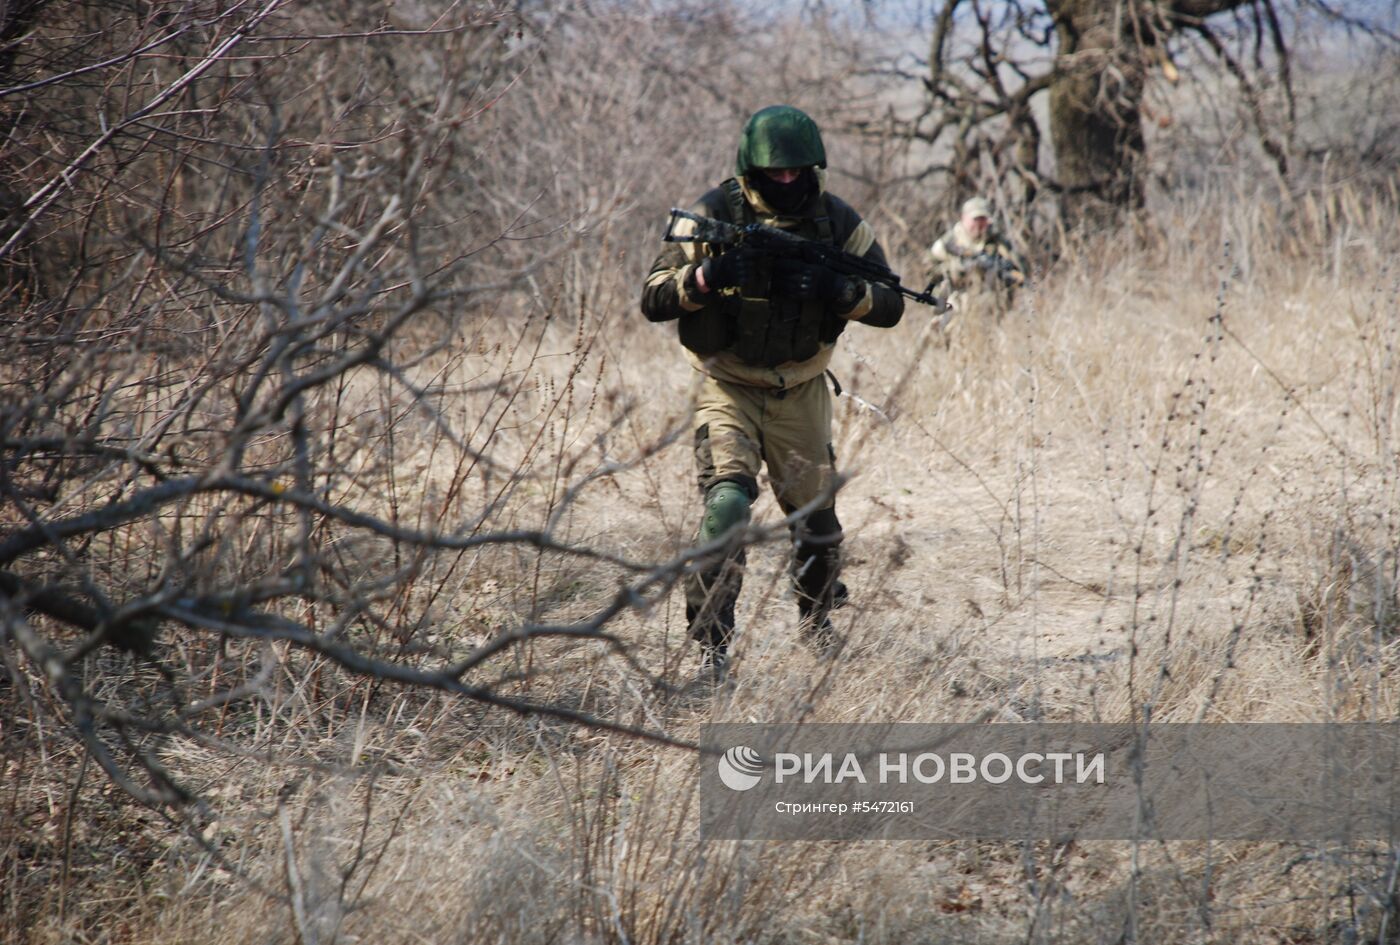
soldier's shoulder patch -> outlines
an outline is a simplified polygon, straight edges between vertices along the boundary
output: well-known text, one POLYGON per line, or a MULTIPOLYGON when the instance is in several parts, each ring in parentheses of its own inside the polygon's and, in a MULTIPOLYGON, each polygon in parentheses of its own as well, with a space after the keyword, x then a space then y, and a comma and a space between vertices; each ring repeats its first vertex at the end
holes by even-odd
POLYGON ((874 231, 866 221, 861 220, 845 241, 842 248, 847 252, 857 256, 863 256, 871 247, 875 241, 874 231))

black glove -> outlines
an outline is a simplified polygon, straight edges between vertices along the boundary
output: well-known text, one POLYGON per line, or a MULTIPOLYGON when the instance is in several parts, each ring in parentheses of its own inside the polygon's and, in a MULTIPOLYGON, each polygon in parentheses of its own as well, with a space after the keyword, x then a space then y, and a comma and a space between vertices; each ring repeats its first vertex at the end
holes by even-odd
POLYGON ((781 259, 774 263, 771 284, 774 295, 803 300, 829 301, 837 313, 847 312, 855 307, 864 294, 863 282, 843 275, 818 265, 790 259, 781 259))
POLYGON ((753 254, 742 248, 724 253, 718 257, 706 257, 700 265, 706 288, 711 291, 740 286, 749 281, 755 273, 755 263, 753 254))
POLYGON ((843 276, 832 273, 834 277, 829 297, 831 300, 833 311, 839 314, 844 314, 853 310, 864 296, 866 289, 864 281, 843 276))

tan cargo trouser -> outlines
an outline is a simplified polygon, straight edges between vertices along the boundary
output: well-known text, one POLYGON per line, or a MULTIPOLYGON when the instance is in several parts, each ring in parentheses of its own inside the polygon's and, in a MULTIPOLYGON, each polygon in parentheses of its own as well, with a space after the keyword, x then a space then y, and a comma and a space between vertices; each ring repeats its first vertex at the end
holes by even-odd
POLYGON ((827 498, 817 508, 830 508, 834 503, 834 452, 832 446, 832 405, 825 374, 784 390, 765 389, 729 383, 706 377, 697 400, 695 444, 699 486, 703 491, 721 480, 740 482, 756 498, 759 471, 765 463, 774 494, 786 514, 826 494, 827 498))

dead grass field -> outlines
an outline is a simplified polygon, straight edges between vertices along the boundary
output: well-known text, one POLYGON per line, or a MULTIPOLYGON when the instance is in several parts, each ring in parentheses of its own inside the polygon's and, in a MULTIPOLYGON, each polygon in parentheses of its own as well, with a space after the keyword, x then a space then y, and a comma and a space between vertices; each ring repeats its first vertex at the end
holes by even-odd
MULTIPOLYGON (((1287 240, 1265 209, 1243 202, 1160 220, 1162 232, 1064 257, 999 322, 960 321, 944 340, 916 308, 895 331, 850 330, 834 370, 850 394, 837 403, 837 442, 853 604, 839 615, 851 644, 836 663, 819 662, 798 643, 780 541, 754 548, 742 602, 735 686, 710 696, 667 697, 607 650, 535 642, 512 654, 532 696, 689 739, 707 721, 1125 720, 1148 710, 1156 721, 1305 721, 1394 719, 1396 509, 1397 243, 1384 211, 1361 212, 1331 245, 1287 240)), ((552 722, 491 714, 462 700, 328 677, 314 693, 276 644, 262 651, 269 683, 257 710, 240 712, 245 758, 172 740, 169 761, 204 790, 219 813, 206 836, 248 879, 234 881, 197 849, 97 793, 27 798, 26 826, 36 847, 66 850, 61 875, 9 875, 41 897, 43 921, 7 932, 13 941, 278 942, 1118 942, 1253 942, 1375 941, 1393 908, 1394 850, 1304 850, 1282 844, 893 842, 861 844, 700 843, 695 834, 694 758, 689 753, 552 722)), ((637 557, 661 557, 687 544, 697 506, 684 427, 692 379, 668 326, 648 326, 635 312, 634 272, 616 273, 584 313, 562 310, 511 357, 512 326, 489 322, 421 368, 421 379, 464 391, 442 402, 463 423, 495 424, 494 459, 527 469, 505 514, 522 523, 559 501, 553 470, 579 473, 682 432, 638 467, 599 480, 567 512, 565 535, 637 557)), ((520 551, 464 560, 450 575, 425 571, 413 585, 436 642, 466 648, 519 621, 584 619, 610 598, 617 576, 520 551)), ((461 455, 407 413, 394 431, 395 499, 421 516, 479 502, 501 483, 476 474, 449 500, 461 455)), ((678 593, 641 612, 627 611, 611 626, 649 671, 679 682, 695 669, 678 593)), ((347 496, 360 469, 384 461, 380 429, 346 454, 347 496)), ((42 770, 6 771, 11 792, 45 784, 42 770)), ((384 393, 367 378, 344 396, 370 404, 384 393)), ((757 519, 778 517, 765 497, 757 519)))

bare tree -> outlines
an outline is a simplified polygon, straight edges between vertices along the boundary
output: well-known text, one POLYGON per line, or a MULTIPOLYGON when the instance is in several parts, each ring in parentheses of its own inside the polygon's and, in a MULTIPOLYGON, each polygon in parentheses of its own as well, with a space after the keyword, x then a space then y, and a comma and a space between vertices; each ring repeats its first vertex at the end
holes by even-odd
MULTIPOLYGON (((1156 83, 1172 84, 1198 67, 1234 82, 1244 118, 1279 175, 1288 176, 1296 110, 1292 48, 1310 20, 1330 23, 1384 42, 1393 42, 1378 9, 1373 17, 1350 17, 1314 0, 1286 3, 1279 0, 1052 0, 995 4, 973 0, 948 0, 935 6, 929 53, 882 71, 918 82, 923 91, 923 106, 898 127, 898 133, 933 147, 938 156, 923 173, 946 172, 955 194, 998 186, 1009 202, 1028 209, 1042 193, 1057 198, 1062 222, 1069 227, 1107 225, 1144 205, 1146 122, 1154 114, 1150 96, 1156 83), (1035 104, 1043 93, 1048 107, 1035 104)), ((885 133, 878 121, 866 124, 866 133, 885 133)))

